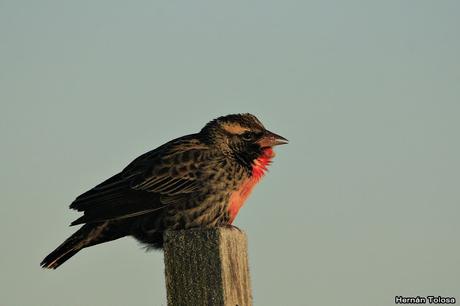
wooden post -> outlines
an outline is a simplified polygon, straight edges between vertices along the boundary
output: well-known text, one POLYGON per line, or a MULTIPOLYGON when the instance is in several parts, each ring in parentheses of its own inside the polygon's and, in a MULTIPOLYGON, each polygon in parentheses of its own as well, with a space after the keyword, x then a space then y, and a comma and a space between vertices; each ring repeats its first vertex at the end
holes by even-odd
POLYGON ((247 244, 246 235, 238 229, 232 228, 214 228, 212 229, 195 229, 176 231, 169 231, 165 233, 164 253, 167 295, 167 306, 182 306, 186 305, 201 306, 252 306, 252 297, 251 293, 247 252, 247 244))

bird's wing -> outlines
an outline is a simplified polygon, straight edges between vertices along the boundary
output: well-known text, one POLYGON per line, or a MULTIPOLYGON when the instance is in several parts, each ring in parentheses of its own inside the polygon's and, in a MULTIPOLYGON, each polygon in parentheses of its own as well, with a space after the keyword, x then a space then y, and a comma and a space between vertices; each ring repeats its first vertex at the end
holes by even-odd
POLYGON ((175 199, 180 199, 200 188, 200 170, 199 163, 206 154, 207 146, 203 145, 194 139, 179 139, 162 146, 139 157, 126 167, 123 171, 76 198, 69 208, 85 212, 83 216, 75 221, 71 225, 126 218, 140 215, 160 210, 170 203, 175 199))
POLYGON ((186 151, 170 156, 173 158, 163 158, 161 163, 156 164, 153 168, 149 169, 131 181, 131 189, 151 193, 157 193, 163 195, 167 195, 174 196, 179 194, 190 193, 197 190, 199 186, 199 182, 198 178, 200 173, 195 163, 188 161, 181 161, 181 157, 191 152, 186 151))

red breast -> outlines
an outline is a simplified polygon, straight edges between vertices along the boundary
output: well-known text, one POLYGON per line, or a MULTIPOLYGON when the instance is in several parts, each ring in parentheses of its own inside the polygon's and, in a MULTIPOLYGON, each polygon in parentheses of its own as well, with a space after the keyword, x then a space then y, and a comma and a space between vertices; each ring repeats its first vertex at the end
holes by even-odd
POLYGON ((263 152, 262 155, 253 161, 252 170, 252 176, 247 179, 241 184, 240 188, 232 193, 229 200, 229 205, 228 209, 230 216, 230 224, 232 224, 238 213, 240 208, 244 205, 245 200, 247 199, 251 192, 253 188, 259 181, 263 176, 267 170, 267 168, 271 162, 271 160, 275 155, 274 151, 270 148, 266 148, 263 152))

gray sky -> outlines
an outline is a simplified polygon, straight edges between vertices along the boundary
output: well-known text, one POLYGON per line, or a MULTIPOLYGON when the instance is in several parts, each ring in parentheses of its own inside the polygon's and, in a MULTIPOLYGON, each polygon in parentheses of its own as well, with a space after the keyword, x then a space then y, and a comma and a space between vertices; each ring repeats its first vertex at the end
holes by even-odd
POLYGON ((66 207, 78 195, 118 171, 137 156, 173 138, 197 131, 215 116, 238 112, 253 112, 270 129, 290 139, 290 145, 278 148, 274 164, 239 214, 235 224, 247 231, 255 305, 392 305, 395 295, 439 295, 460 297, 459 189, 460 175, 460 64, 459 1, 226 1, 0 1, 0 125, 2 168, 0 175, 0 237, 2 244, 0 267, 1 306, 165 305, 163 258, 160 252, 145 253, 135 241, 129 238, 85 250, 54 272, 40 270, 39 261, 75 230, 67 225, 79 215, 66 207))

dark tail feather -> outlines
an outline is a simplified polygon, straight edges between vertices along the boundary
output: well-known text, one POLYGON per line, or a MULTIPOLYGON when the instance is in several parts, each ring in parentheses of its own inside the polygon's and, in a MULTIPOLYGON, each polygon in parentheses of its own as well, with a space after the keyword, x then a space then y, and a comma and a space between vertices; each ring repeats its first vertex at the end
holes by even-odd
POLYGON ((84 231, 85 226, 84 226, 70 237, 66 240, 52 252, 44 258, 40 265, 44 268, 55 269, 85 247, 84 242, 84 235, 85 229, 84 231))
POLYGON ((42 268, 53 269, 55 269, 74 255, 79 251, 81 250, 81 248, 77 249, 78 248, 64 250, 66 249, 64 249, 58 248, 47 256, 41 263, 42 268))
POLYGON ((105 222, 86 224, 77 231, 47 256, 43 260, 41 263, 42 268, 55 269, 84 248, 120 238, 127 234, 129 227, 122 223, 115 224, 108 221, 105 222))

